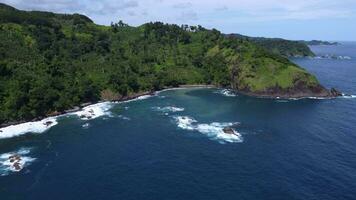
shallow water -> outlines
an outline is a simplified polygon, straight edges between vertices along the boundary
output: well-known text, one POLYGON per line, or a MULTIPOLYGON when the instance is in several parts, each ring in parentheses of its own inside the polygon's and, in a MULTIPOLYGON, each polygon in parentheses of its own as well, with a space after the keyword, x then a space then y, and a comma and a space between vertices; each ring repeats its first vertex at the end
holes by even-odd
MULTIPOLYGON (((253 199, 356 199, 356 98, 284 100, 261 99, 237 95, 215 89, 189 89, 165 91, 153 97, 115 105, 101 116, 93 119, 82 120, 75 115, 67 116, 57 119, 58 124, 41 134, 27 134, 7 139, 0 139, 0 163, 4 163, 9 153, 15 152, 29 159, 20 172, 11 171, 0 164, 0 199, 253 199), (223 126, 231 126, 236 132, 236 136, 225 135, 222 131, 223 126)), ((356 60, 318 60, 305 58, 293 60, 313 73, 328 87, 335 87, 348 94, 356 94, 356 60)), ((318 54, 333 53, 356 58, 356 50, 348 54, 349 45, 334 47, 314 47, 318 54), (342 50, 333 52, 335 47, 342 50)))

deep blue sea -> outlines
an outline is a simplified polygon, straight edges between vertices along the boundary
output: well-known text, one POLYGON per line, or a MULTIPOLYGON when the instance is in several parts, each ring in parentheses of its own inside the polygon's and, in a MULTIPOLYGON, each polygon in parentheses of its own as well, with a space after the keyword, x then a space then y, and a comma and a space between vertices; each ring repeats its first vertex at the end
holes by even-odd
MULTIPOLYGON (((305 200, 317 199, 322 200, 356 200, 356 98, 284 100, 261 99, 239 95, 235 96, 218 89, 186 89, 166 91, 147 99, 112 105, 111 109, 102 116, 91 120, 82 120, 75 116, 66 116, 58 119, 58 124, 43 133, 28 134, 0 140, 0 200, 14 199, 18 200, 47 199, 56 200, 133 199, 144 200, 171 199, 234 200, 238 199, 305 200), (25 162, 24 168, 18 172, 11 170, 6 164, 6 158, 12 154, 20 154, 25 162), (237 135, 225 135, 221 129, 226 126, 233 127, 237 135)), ((334 54, 340 56, 348 56, 352 59, 322 59, 300 58, 292 60, 317 76, 324 86, 337 88, 347 94, 356 94, 356 43, 344 43, 338 46, 313 46, 313 50, 317 55, 334 54)))

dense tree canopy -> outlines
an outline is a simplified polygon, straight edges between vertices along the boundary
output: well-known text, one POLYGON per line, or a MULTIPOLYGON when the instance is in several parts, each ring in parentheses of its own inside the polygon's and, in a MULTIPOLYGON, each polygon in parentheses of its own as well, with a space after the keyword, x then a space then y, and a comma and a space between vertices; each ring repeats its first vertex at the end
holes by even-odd
POLYGON ((294 41, 277 38, 252 37, 250 37, 238 34, 230 34, 229 37, 234 37, 244 39, 246 39, 276 54, 278 54, 285 57, 297 57, 314 56, 314 54, 308 46, 309 42, 305 41, 294 41))
POLYGON ((88 17, 78 14, 68 15, 45 12, 28 12, 18 10, 0 3, 0 124, 9 121, 24 119, 29 119, 70 108, 84 102, 92 102, 102 99, 116 99, 137 92, 155 90, 169 86, 177 86, 181 84, 212 84, 247 91, 262 91, 271 87, 292 88, 296 79, 301 80, 306 84, 314 85, 318 84, 316 79, 305 71, 279 55, 271 53, 243 38, 230 38, 226 37, 216 30, 208 30, 200 26, 181 26, 165 24, 160 22, 148 23, 138 27, 132 27, 120 21, 109 26, 96 25, 88 17))

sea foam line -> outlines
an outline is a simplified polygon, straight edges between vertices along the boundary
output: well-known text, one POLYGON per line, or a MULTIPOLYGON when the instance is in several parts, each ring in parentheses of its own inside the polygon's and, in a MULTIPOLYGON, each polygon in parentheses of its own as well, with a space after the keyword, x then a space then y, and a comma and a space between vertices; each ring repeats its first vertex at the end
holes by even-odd
POLYGON ((69 114, 72 115, 77 115, 80 119, 85 120, 89 120, 93 119, 106 115, 111 115, 110 109, 113 107, 113 103, 109 102, 104 102, 100 103, 94 104, 83 108, 79 111, 72 113, 69 114))
POLYGON ((243 142, 243 138, 240 133, 233 129, 233 134, 229 134, 224 132, 224 128, 233 126, 238 124, 240 123, 234 122, 225 122, 221 123, 219 122, 215 122, 208 124, 205 123, 199 124, 198 121, 193 118, 186 116, 176 116, 174 118, 178 127, 185 130, 193 131, 197 131, 207 136, 211 139, 215 140, 223 144, 227 142, 231 143, 242 142, 243 142))
POLYGON ((164 112, 181 112, 185 110, 186 109, 178 107, 172 106, 160 107, 156 106, 158 107, 152 107, 153 110, 164 112))
POLYGON ((75 115, 79 117, 83 120, 88 120, 97 118, 106 115, 110 115, 109 109, 112 107, 112 103, 108 102, 104 102, 102 103, 94 104, 83 108, 79 111, 65 114, 54 117, 50 117, 39 121, 29 122, 13 125, 6 127, 0 129, 0 139, 5 139, 23 135, 29 133, 35 133, 39 134, 47 131, 58 124, 58 119, 62 117, 67 116, 75 115))
POLYGON ((29 133, 43 133, 47 131, 58 124, 57 118, 58 119, 62 117, 75 115, 79 117, 80 119, 85 120, 90 120, 98 118, 107 115, 111 115, 110 109, 116 104, 121 103, 126 103, 134 101, 143 100, 152 97, 152 95, 144 95, 134 99, 120 102, 102 102, 94 104, 84 107, 80 110, 75 112, 68 113, 54 117, 50 117, 39 121, 29 122, 23 123, 2 128, 0 128, 0 139, 10 138, 22 135, 29 133))
POLYGON ((27 133, 42 133, 48 130, 54 126, 58 124, 57 119, 57 117, 49 117, 51 118, 47 118, 40 121, 23 123, 21 124, 13 125, 3 128, 0 129, 0 139, 10 138, 26 134, 27 133))

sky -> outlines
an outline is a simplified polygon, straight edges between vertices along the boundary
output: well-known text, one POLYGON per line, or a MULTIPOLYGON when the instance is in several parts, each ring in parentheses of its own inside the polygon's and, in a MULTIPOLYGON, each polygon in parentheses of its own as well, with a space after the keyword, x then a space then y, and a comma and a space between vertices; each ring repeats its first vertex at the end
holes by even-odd
POLYGON ((315 39, 335 41, 356 41, 356 0, 194 0, 89 0, 0 0, 0 2, 6 3, 19 9, 30 10, 37 10, 50 11, 62 13, 78 13, 87 15, 96 23, 105 25, 122 20, 126 23, 135 26, 152 21, 161 21, 167 23, 197 25, 201 25, 208 28, 215 28, 225 33, 238 33, 250 36, 277 37, 288 39, 299 40, 303 39, 308 40, 315 39))

